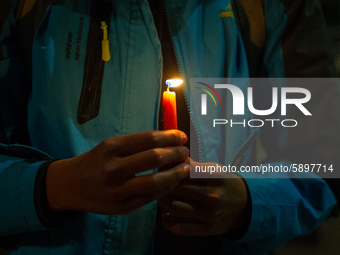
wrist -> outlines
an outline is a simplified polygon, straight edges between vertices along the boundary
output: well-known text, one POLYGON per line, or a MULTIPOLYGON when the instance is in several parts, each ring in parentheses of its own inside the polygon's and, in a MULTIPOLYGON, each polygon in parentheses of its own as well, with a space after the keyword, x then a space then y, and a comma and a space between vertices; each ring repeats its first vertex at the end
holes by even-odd
POLYGON ((59 227, 64 225, 63 223, 64 219, 73 218, 78 213, 73 211, 61 212, 51 208, 50 204, 47 197, 46 184, 47 171, 49 167, 55 160, 49 160, 44 163, 40 166, 36 176, 35 182, 34 193, 34 199, 36 212, 41 224, 47 228, 54 228, 59 227))
POLYGON ((46 173, 46 191, 47 201, 49 206, 53 211, 57 212, 61 212, 71 210, 73 209, 69 206, 68 207, 68 202, 69 196, 67 191, 69 187, 65 181, 67 177, 65 173, 66 168, 65 161, 67 160, 58 160, 52 162, 49 166, 46 173))

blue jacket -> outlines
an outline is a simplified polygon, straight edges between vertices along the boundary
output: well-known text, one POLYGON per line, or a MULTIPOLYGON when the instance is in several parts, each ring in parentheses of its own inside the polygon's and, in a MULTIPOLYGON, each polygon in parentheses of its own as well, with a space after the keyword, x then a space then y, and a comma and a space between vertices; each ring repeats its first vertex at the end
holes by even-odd
MULTIPOLYGON (((0 236, 23 234, 13 254, 152 254, 156 202, 149 204, 127 215, 106 216, 87 213, 83 213, 56 229, 47 229, 39 222, 34 205, 34 184, 37 171, 48 155, 52 158, 69 158, 89 150, 108 137, 158 129, 158 110, 161 91, 162 61, 161 48, 147 2, 143 0, 112 0, 112 13, 103 18, 108 21, 111 59, 104 64, 95 53, 99 51, 92 39, 92 33, 102 32, 99 25, 91 20, 91 1, 67 0, 52 5, 40 23, 34 37, 32 59, 32 91, 31 94, 22 76, 18 75, 22 61, 15 44, 15 20, 13 12, 3 24, 0 39, 3 59, 0 63, 1 111, 2 123, 8 143, 16 142, 17 131, 28 123, 28 132, 31 143, 28 147, 2 145, 0 172, 0 236), (16 154, 8 157, 9 152, 18 150, 27 154, 31 160, 22 159, 16 154), (87 94, 89 84, 93 84, 94 95, 87 94), (93 57, 91 61, 85 59, 90 53, 93 57), (28 104, 28 116, 26 122, 25 113, 28 104), (103 77, 97 81, 98 75, 103 77)), ((249 8, 240 8, 244 13, 236 13, 236 8, 226 9, 231 1, 187 1, 167 0, 166 4, 167 16, 180 71, 185 83, 185 95, 189 98, 189 78, 234 77, 249 77, 251 56, 247 55, 244 36, 237 25, 236 15, 254 15, 249 8), (228 11, 235 15, 223 15, 228 11)), ((229 241, 220 236, 221 246, 212 250, 210 254, 260 254, 277 249, 291 238, 309 233, 328 217, 336 202, 332 193, 325 181, 319 178, 303 179, 247 179, 252 201, 252 215, 249 228, 241 240, 229 241)), ((256 46, 263 60, 257 71, 259 75, 268 77, 307 76, 319 58, 327 59, 327 54, 320 51, 306 53, 303 46, 295 51, 306 59, 307 66, 289 59, 294 52, 289 52, 290 38, 286 28, 298 29, 290 16, 302 15, 297 7, 302 6, 306 17, 318 10, 315 4, 307 4, 300 0, 290 5, 286 1, 266 0, 263 13, 259 12, 265 26, 265 41, 251 33, 249 42, 256 46)), ((245 142, 249 139, 252 130, 246 128, 229 134, 227 143, 200 133, 202 161, 230 163, 245 142), (219 155, 214 149, 222 145, 227 147, 228 155, 219 155)), ((328 77, 332 72, 326 59, 326 64, 312 75, 328 77)), ((283 150, 277 139, 272 139, 270 146, 278 152, 283 150)), ((17 1, 10 1, 13 11, 17 1)), ((234 1, 242 5, 244 1, 234 1)))

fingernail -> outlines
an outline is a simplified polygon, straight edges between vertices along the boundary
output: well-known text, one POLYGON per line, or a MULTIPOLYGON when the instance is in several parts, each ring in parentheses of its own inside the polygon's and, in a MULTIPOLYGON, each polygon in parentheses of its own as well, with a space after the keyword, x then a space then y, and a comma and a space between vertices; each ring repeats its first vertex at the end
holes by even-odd
POLYGON ((174 220, 175 218, 173 215, 168 212, 163 212, 162 215, 163 220, 170 221, 174 220))
POLYGON ((190 174, 190 164, 186 164, 183 168, 185 172, 189 172, 190 174))
POLYGON ((181 139, 181 143, 184 144, 186 143, 188 139, 186 134, 182 132, 180 135, 181 139))

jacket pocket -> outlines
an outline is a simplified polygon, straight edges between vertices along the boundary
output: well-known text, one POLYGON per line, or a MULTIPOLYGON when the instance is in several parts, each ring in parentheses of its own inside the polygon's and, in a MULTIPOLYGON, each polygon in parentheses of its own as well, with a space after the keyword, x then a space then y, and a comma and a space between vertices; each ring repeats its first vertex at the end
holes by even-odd
POLYGON ((87 39, 86 54, 85 58, 83 82, 82 89, 77 112, 77 122, 81 125, 95 118, 99 113, 101 97, 102 85, 105 63, 102 59, 102 48, 103 32, 101 26, 101 22, 104 21, 108 25, 107 30, 109 30, 112 8, 111 1, 105 0, 92 0, 91 7, 91 13, 88 37, 87 39))

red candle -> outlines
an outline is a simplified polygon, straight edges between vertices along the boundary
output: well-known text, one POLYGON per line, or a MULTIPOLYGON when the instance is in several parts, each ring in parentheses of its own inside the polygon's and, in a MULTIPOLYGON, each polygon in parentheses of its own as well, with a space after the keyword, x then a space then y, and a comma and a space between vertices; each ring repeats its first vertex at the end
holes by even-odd
POLYGON ((163 94, 163 106, 164 126, 164 130, 177 129, 177 114, 176 97, 176 93, 174 92, 170 92, 168 87, 167 91, 164 91, 163 94))
POLYGON ((167 80, 166 83, 168 85, 167 89, 168 90, 163 92, 163 108, 164 126, 164 130, 177 129, 177 113, 176 98, 176 94, 175 92, 171 92, 169 91, 169 87, 174 87, 180 85, 184 81, 176 79, 175 79, 173 80, 167 80))

